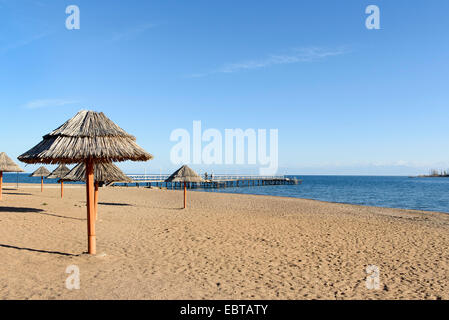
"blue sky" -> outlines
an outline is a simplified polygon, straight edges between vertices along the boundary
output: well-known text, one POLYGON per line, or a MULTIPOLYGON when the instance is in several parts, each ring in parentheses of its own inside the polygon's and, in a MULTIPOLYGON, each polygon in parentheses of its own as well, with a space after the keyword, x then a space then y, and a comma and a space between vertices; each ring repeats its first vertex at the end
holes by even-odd
MULTIPOLYGON (((136 136, 139 144, 156 157, 148 163, 125 163, 120 165, 127 173, 169 172, 177 167, 170 162, 170 151, 175 143, 169 140, 170 134, 176 128, 192 129, 192 121, 201 120, 204 128, 279 129, 279 173, 304 174, 416 174, 429 169, 449 167, 449 90, 448 85, 449 63, 449 2, 445 0, 421 1, 328 1, 210 1, 0 0, 0 103, 2 118, 0 150, 16 157, 38 143, 43 135, 53 130, 82 109, 100 110, 127 131, 136 136), (73 4, 79 6, 81 13, 81 30, 65 29, 65 7, 73 4), (370 3, 380 7, 381 30, 367 30, 365 9, 370 3)), ((253 172, 255 168, 246 166, 200 166, 195 169, 219 172, 253 172)), ((36 168, 28 165, 27 172, 36 168)))

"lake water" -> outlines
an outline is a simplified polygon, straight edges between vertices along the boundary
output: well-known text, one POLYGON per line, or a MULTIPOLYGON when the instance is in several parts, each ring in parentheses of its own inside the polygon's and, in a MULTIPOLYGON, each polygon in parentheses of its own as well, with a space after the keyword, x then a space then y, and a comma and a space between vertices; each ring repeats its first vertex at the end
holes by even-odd
MULTIPOLYGON (((29 173, 4 173, 3 175, 3 179, 4 183, 33 183, 40 184, 41 182, 41 178, 39 177, 29 177, 29 173)), ((44 179, 44 183, 47 184, 56 184, 58 183, 58 179, 44 179)), ((64 184, 80 184, 80 182, 64 182, 64 184)))
MULTIPOLYGON (((375 176, 288 176, 303 180, 302 184, 298 185, 246 187, 219 189, 200 189, 201 191, 267 195, 302 198, 333 202, 395 208, 425 210, 449 213, 449 178, 415 178, 387 176, 383 177, 375 176)), ((30 183, 40 183, 40 178, 31 178, 26 174, 10 174, 6 173, 3 180, 7 183, 30 183)), ((57 183, 56 179, 44 181, 46 183, 57 183)))
POLYGON ((290 176, 304 181, 299 185, 247 187, 206 190, 212 192, 221 192, 279 196, 311 199, 332 202, 395 208, 435 211, 449 213, 449 178, 421 178, 365 176, 290 176))

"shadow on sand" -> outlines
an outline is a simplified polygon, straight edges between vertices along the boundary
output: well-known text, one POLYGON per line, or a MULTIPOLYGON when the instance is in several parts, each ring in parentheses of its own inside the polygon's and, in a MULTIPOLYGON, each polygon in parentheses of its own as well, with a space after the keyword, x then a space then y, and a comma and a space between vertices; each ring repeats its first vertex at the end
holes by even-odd
POLYGON ((101 205, 110 206, 131 206, 133 205, 122 203, 112 203, 100 202, 97 204, 101 205))
POLYGON ((83 221, 87 220, 87 218, 79 218, 64 216, 53 214, 45 212, 40 212, 40 214, 45 215, 51 216, 54 217, 67 219, 83 221))
POLYGON ((182 207, 177 207, 173 208, 172 206, 172 208, 166 207, 154 207, 155 209, 170 210, 186 210, 182 207))
POLYGON ((79 256, 79 255, 61 252, 54 251, 38 250, 40 249, 25 248, 8 245, 2 244, 0 244, 0 247, 5 248, 20 250, 33 252, 44 253, 52 254, 56 255, 69 256, 79 256))
POLYGON ((10 195, 24 195, 29 196, 33 194, 29 193, 17 193, 11 192, 7 192, 3 194, 10 195))
POLYGON ((79 218, 64 216, 59 215, 45 212, 43 209, 30 208, 14 207, 0 207, 0 212, 19 213, 38 213, 42 215, 46 215, 59 218, 69 219, 74 220, 84 221, 87 219, 85 218, 79 218))
POLYGON ((0 207, 0 212, 9 212, 28 213, 37 213, 42 212, 45 210, 33 208, 17 207, 0 207))

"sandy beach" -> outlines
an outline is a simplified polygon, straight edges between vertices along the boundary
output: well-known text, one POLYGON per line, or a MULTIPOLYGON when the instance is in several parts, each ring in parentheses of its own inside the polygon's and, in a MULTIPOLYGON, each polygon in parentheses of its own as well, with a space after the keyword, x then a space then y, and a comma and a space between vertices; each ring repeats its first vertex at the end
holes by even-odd
POLYGON ((84 253, 87 248, 85 190, 84 186, 65 186, 64 199, 60 199, 59 185, 47 186, 43 194, 38 185, 21 185, 17 191, 15 184, 5 185, 3 200, 0 204, 0 299, 449 299, 449 214, 357 206, 288 198, 216 193, 188 192, 188 209, 182 210, 182 191, 161 190, 142 188, 100 188, 99 218, 97 225, 97 256, 90 256, 84 253), (79 266, 81 281, 80 290, 68 290, 65 285, 67 277, 66 268, 71 265, 79 266), (365 283, 367 274, 365 270, 368 265, 377 265, 380 272, 380 289, 368 290, 365 283))

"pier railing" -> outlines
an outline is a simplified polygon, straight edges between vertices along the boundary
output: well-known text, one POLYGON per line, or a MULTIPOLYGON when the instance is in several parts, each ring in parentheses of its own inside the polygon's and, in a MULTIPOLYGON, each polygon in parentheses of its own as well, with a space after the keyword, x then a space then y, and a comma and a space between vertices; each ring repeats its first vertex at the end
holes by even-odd
MULTIPOLYGON (((285 175, 274 175, 270 176, 252 175, 240 175, 218 174, 213 174, 212 177, 208 174, 208 180, 219 181, 226 181, 249 180, 268 180, 285 179, 285 175)), ((136 182, 161 182, 166 180, 170 175, 166 174, 145 174, 141 175, 128 175, 132 180, 136 182)), ((200 176, 204 179, 205 177, 204 175, 200 176)))
POLYGON ((129 178, 136 182, 148 181, 149 182, 164 181, 170 176, 167 174, 144 174, 142 175, 128 175, 129 178))
MULTIPOLYGON (((200 182, 187 183, 187 188, 217 188, 253 186, 278 185, 293 185, 300 184, 301 180, 288 178, 283 175, 271 175, 267 176, 255 175, 241 175, 219 174, 213 174, 211 178, 210 174, 204 181, 200 182)), ((138 187, 143 185, 149 187, 162 187, 174 189, 181 188, 183 187, 183 183, 175 182, 166 183, 165 180, 170 176, 167 174, 144 174, 142 175, 128 175, 132 179, 132 183, 111 183, 110 186, 117 185, 123 185, 128 186, 134 184, 138 187)), ((205 178, 204 174, 202 177, 205 178)))

